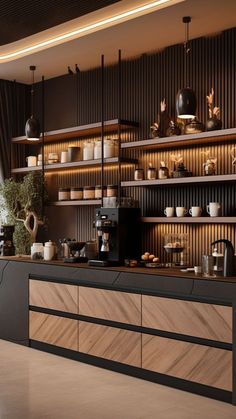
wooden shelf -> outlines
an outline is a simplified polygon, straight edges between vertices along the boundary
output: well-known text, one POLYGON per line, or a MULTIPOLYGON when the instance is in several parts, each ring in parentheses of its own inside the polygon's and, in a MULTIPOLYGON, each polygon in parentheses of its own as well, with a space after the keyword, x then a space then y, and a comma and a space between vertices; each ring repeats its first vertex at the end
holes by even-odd
POLYGON ((122 143, 121 146, 122 149, 133 149, 137 148, 148 149, 159 149, 174 148, 188 146, 194 146, 208 144, 216 144, 222 142, 229 142, 236 141, 236 128, 229 128, 231 129, 226 129, 214 131, 204 132, 197 134, 175 136, 169 137, 149 139, 145 140, 122 143))
POLYGON ((102 201, 99 199, 95 200, 75 200, 61 201, 57 201, 49 203, 49 206, 101 206, 102 201))
POLYGON ((214 224, 218 223, 219 224, 236 224, 236 217, 212 217, 208 216, 210 217, 142 217, 141 220, 144 223, 160 223, 158 224, 174 223, 181 224, 179 223, 190 224, 214 224))
MULTIPOLYGON (((44 141, 47 143, 51 142, 69 140, 73 138, 97 135, 101 134, 101 122, 99 122, 90 124, 72 127, 67 128, 58 130, 49 131, 44 134, 44 141)), ((119 123, 122 130, 127 130, 133 128, 138 127, 138 123, 124 120, 115 119, 109 120, 104 122, 105 134, 109 132, 113 132, 118 130, 119 123)), ((38 144, 42 141, 41 137, 36 143, 28 141, 25 136, 16 137, 12 138, 12 144, 38 144)))
MULTIPOLYGON (((74 169, 94 167, 98 167, 101 166, 101 159, 96 159, 98 160, 91 160, 74 162, 62 163, 48 164, 44 166, 45 171, 49 172, 52 171, 57 171, 74 169)), ((34 166, 32 167, 26 167, 16 168, 11 170, 11 173, 27 173, 33 171, 42 170, 42 166, 34 166)), ((107 165, 115 165, 119 163, 119 161, 118 157, 112 157, 114 158, 110 158, 104 159, 104 164, 107 165)), ((138 160, 134 159, 132 159, 120 158, 121 164, 136 164, 138 160)))
POLYGON ((197 176, 177 178, 171 178, 162 180, 158 179, 154 180, 130 181, 125 181, 121 182, 121 186, 124 187, 134 187, 157 186, 165 186, 169 185, 171 186, 183 184, 209 183, 219 182, 231 182, 236 181, 236 174, 228 174, 224 175, 204 176, 197 176))

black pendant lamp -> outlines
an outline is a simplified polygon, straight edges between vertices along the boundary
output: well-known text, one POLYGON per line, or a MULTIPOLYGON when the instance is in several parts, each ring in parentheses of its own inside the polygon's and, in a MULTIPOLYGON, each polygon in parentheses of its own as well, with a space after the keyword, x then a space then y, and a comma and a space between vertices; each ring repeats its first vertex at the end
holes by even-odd
POLYGON ((34 71, 36 70, 36 66, 30 66, 29 68, 32 73, 32 77, 31 94, 31 116, 26 122, 25 128, 25 132, 27 140, 32 141, 39 141, 40 137, 40 126, 39 121, 38 119, 34 117, 34 71))
MULTIPOLYGON (((194 91, 190 87, 186 87, 178 91, 176 99, 176 105, 177 117, 183 119, 193 119, 196 115, 197 100, 194 91)), ((185 25, 185 39, 184 48, 185 52, 184 69, 184 81, 185 87, 188 83, 188 78, 187 80, 188 72, 188 57, 190 50, 188 43, 189 43, 189 24, 191 21, 191 17, 185 16, 182 20, 185 25)))

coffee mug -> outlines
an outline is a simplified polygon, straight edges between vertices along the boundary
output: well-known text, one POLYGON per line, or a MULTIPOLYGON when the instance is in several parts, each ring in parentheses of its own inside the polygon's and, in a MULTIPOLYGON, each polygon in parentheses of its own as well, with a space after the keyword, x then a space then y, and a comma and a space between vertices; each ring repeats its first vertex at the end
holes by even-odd
POLYGON ((61 163, 65 163, 68 162, 68 152, 66 151, 62 151, 61 154, 61 161, 60 159, 61 163))
POLYGON ((210 202, 208 206, 207 204, 207 213, 212 217, 216 217, 221 215, 221 204, 218 202, 210 202))
POLYGON ((174 217, 175 209, 174 207, 166 207, 164 211, 164 214, 168 217, 174 217))
POLYGON ((190 208, 189 213, 192 217, 200 217, 202 213, 202 208, 200 207, 194 206, 190 208))
POLYGON ((37 157, 35 156, 30 156, 26 157, 27 166, 30 167, 36 166, 37 164, 37 157))
POLYGON ((184 207, 176 207, 176 213, 177 217, 184 217, 188 212, 186 208, 184 207))

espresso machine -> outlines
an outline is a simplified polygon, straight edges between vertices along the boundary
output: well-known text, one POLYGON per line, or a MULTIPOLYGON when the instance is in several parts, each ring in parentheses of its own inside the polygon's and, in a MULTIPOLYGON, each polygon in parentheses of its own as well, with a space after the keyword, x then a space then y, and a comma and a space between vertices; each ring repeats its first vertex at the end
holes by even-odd
POLYGON ((13 237, 14 229, 15 229, 14 225, 5 225, 0 227, 0 256, 14 256, 15 254, 15 248, 13 242, 13 237))
POLYGON ((124 259, 137 259, 140 253, 139 244, 139 234, 138 223, 140 215, 140 209, 136 208, 124 208, 101 208, 96 210, 94 225, 97 231, 98 247, 98 259, 88 260, 88 264, 92 266, 115 266, 124 264, 124 259))

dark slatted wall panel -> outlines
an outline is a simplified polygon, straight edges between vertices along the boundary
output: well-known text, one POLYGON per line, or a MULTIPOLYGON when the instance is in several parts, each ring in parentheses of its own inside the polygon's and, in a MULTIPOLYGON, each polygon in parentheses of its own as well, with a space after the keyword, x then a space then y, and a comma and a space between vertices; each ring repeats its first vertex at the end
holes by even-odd
MULTIPOLYGON (((179 88, 183 87, 183 45, 176 45, 154 55, 144 55, 138 59, 122 62, 122 118, 139 121, 140 127, 136 132, 122 135, 124 141, 144 139, 149 137, 149 128, 152 121, 156 120, 161 99, 165 97, 170 115, 175 118, 175 96, 179 88)), ((235 52, 236 40, 236 28, 212 38, 201 38, 191 42, 190 73, 190 83, 196 93, 198 102, 197 116, 204 122, 207 118, 206 96, 213 86, 215 93, 215 105, 221 107, 223 128, 236 127, 236 56, 235 52)), ((67 76, 46 82, 46 108, 47 130, 78 124, 84 124, 99 121, 101 117, 100 99, 101 95, 101 78, 100 69, 82 73, 79 82, 79 98, 78 115, 75 114, 75 89, 76 83, 75 76, 67 76), (66 116, 63 121, 63 111, 66 116)), ((143 215, 162 215, 166 206, 183 206, 200 205, 205 209, 208 202, 223 201, 223 215, 236 215, 236 193, 234 184, 215 186, 188 186, 152 188, 132 188, 124 190, 125 195, 130 194, 139 200, 143 215)), ((236 245, 235 226, 208 225, 200 226, 173 225, 144 225, 140 233, 143 250, 148 249, 164 256, 162 248, 164 234, 168 232, 181 232, 189 234, 190 263, 199 263, 201 252, 209 252, 209 244, 213 239, 227 237, 236 245)), ((138 157, 141 166, 146 169, 150 161, 158 168, 162 159, 170 167, 170 152, 182 152, 187 167, 196 175, 202 174, 203 157, 201 153, 209 148, 217 160, 217 173, 232 173, 233 169, 230 153, 232 145, 216 146, 169 150, 164 152, 142 151, 127 151, 127 156, 138 157)), ((54 180, 54 196, 59 186, 98 184, 100 180, 100 172, 96 169, 77 172, 60 173, 54 180)), ((117 65, 105 69, 105 119, 117 118, 117 65)), ((91 225, 95 209, 80 208, 78 212, 78 235, 80 239, 87 239, 94 235, 91 225)), ((107 183, 115 181, 117 172, 115 168, 106 168, 107 183)), ((123 167, 123 179, 132 179, 134 167, 123 167)), ((62 150, 65 145, 53 146, 55 150, 62 150)))

